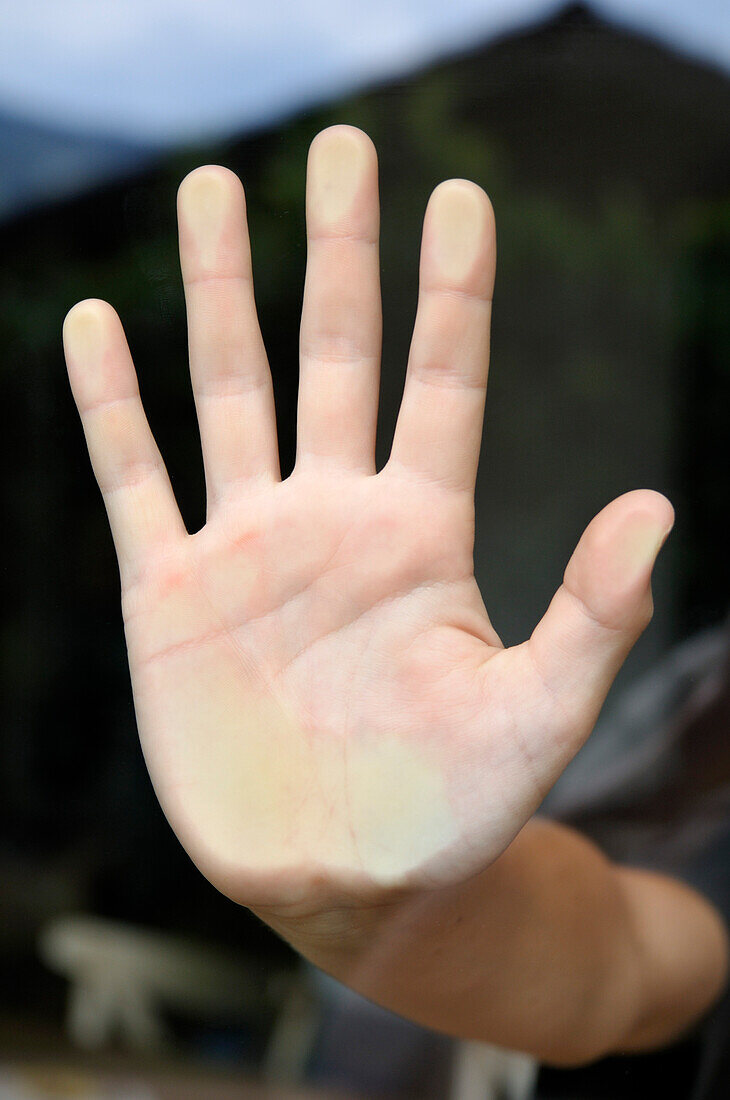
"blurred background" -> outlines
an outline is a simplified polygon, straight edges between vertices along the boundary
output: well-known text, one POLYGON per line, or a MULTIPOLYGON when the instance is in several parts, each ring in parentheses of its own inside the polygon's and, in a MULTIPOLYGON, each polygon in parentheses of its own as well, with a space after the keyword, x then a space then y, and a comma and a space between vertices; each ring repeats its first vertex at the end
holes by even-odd
POLYGON ((0 796, 0 1097, 152 1098, 294 1096, 481 1098, 512 1095, 466 1069, 461 1045, 390 1017, 311 972, 260 922, 216 893, 190 864, 157 806, 138 747, 119 607, 118 568, 65 375, 60 332, 65 311, 84 296, 110 300, 122 317, 140 377, 142 395, 190 530, 204 518, 202 465, 186 365, 186 330, 175 226, 175 193, 184 174, 201 163, 220 162, 240 175, 246 189, 259 314, 273 372, 284 476, 293 464, 299 315, 305 265, 304 190, 307 147, 320 128, 345 121, 370 133, 380 157, 384 326, 379 464, 385 462, 402 386, 416 302, 419 233, 429 191, 445 177, 471 177, 489 192, 497 214, 499 249, 491 378, 477 497, 476 571, 494 624, 506 645, 523 640, 543 613, 584 525, 612 497, 636 487, 656 487, 675 503, 677 523, 656 571, 654 621, 619 677, 614 693, 625 691, 683 640, 723 623, 730 601, 725 519, 730 501, 727 448, 730 407, 730 9, 713 0, 603 0, 582 6, 522 0, 372 0, 356 8, 327 1, 266 5, 160 0, 0 3, 0 358, 4 507, 0 796))

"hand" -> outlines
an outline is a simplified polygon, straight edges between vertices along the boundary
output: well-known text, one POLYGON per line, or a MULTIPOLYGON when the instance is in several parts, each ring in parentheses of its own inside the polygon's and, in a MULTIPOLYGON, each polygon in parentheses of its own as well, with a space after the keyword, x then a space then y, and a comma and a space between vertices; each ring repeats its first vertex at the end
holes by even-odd
POLYGON ((473 494, 482 429, 495 253, 493 210, 481 188, 463 179, 441 183, 430 196, 423 229, 419 300, 404 392, 389 460, 376 474, 374 458, 381 323, 379 290, 377 164, 374 146, 360 130, 339 125, 318 133, 310 149, 307 180, 308 261, 303 305, 296 465, 290 477, 280 479, 271 379, 256 316, 243 191, 238 178, 220 166, 200 167, 182 181, 178 198, 181 261, 189 321, 190 362, 205 463, 209 515, 200 532, 186 533, 140 401, 135 373, 117 314, 100 300, 79 302, 65 319, 64 338, 69 375, 117 549, 131 674, 142 747, 159 800, 175 832, 202 872, 235 901, 274 913, 314 913, 332 905, 367 906, 406 892, 459 882, 493 862, 517 834, 590 732, 615 674, 652 614, 650 576, 654 558, 674 519, 670 503, 659 494, 641 489, 614 500, 588 526, 567 568, 564 581, 529 641, 505 650, 492 627, 473 575, 473 494))

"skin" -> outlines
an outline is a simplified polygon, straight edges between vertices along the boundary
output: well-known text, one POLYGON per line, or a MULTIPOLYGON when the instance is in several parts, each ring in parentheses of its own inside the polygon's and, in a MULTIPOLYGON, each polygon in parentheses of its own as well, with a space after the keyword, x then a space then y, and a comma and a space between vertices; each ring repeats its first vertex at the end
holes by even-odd
POLYGON ((121 323, 110 305, 94 299, 77 304, 63 323, 68 373, 117 547, 131 676, 142 747, 159 800, 178 837, 203 874, 229 897, 253 909, 305 952, 346 977, 353 964, 333 958, 344 937, 341 919, 326 936, 328 915, 348 913, 348 928, 372 931, 371 915, 447 897, 498 864, 561 772, 589 735, 615 674, 651 616, 650 570, 674 519, 670 502, 652 490, 631 491, 608 504, 586 528, 548 610, 526 642, 506 650, 492 627, 473 574, 474 488, 482 431, 495 255, 494 215, 486 194, 469 180, 447 180, 432 192, 425 215, 420 264, 420 293, 403 398, 388 463, 376 473, 374 458, 381 336, 378 245, 377 157, 369 137, 351 126, 334 126, 316 135, 309 152, 306 196, 308 257, 301 326, 296 465, 288 479, 280 478, 271 378, 256 315, 243 188, 235 175, 220 166, 202 166, 183 179, 178 195, 180 254, 187 306, 191 373, 205 461, 208 518, 200 532, 186 532, 145 417, 121 323))

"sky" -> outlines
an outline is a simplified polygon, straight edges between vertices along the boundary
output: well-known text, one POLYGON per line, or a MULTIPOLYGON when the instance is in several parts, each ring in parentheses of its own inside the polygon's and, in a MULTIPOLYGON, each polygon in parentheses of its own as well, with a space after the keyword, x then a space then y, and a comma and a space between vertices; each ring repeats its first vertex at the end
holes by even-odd
MULTIPOLYGON (((566 5, 558 0, 302 0, 57 0, 0 1, 0 217, 54 193, 65 193, 185 143, 240 135, 381 80, 401 78, 428 63, 555 15, 566 5)), ((730 72, 730 0, 589 0, 587 6, 606 20, 646 34, 667 45, 730 72)))
MULTIPOLYGON (((367 0, 349 4, 332 0, 258 0, 54 0, 32 0, 23 4, 2 0, 2 45, 0 49, 0 110, 16 113, 36 121, 143 142, 171 144, 253 126, 380 77, 395 76, 456 49, 475 44, 555 13, 564 5, 553 0, 367 0)), ((589 6, 603 17, 644 32, 730 70, 730 0, 591 0, 589 6)))

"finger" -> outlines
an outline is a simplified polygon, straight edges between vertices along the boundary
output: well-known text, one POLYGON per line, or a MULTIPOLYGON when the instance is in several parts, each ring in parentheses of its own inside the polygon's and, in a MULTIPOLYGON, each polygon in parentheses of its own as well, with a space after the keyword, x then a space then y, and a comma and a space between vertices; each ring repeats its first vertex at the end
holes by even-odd
POLYGON ((244 192, 240 180, 226 168, 209 164, 193 171, 182 181, 177 195, 181 266, 187 307, 190 366, 203 450, 209 511, 239 483, 252 479, 276 480, 280 475, 272 381, 256 311, 244 192))
POLYGON ((163 462, 147 422, 141 401, 135 371, 121 323, 114 309, 104 301, 92 299, 80 302, 69 311, 63 325, 63 342, 72 392, 81 417, 92 466, 106 505, 123 581, 133 580, 150 550, 186 533, 163 462))
POLYGON ((496 255, 494 216, 490 202, 480 187, 466 180, 450 180, 439 185, 432 194, 425 214, 421 254, 419 299, 402 402, 396 425, 389 467, 409 471, 417 476, 455 488, 473 491, 480 451, 489 359, 489 333, 496 255))
POLYGON ((379 217, 376 149, 367 135, 352 126, 333 126, 317 134, 310 148, 307 172, 307 264, 300 336, 300 376, 298 401, 297 462, 326 461, 374 472, 381 341, 381 312, 378 247, 379 217))
POLYGON ((656 557, 673 524, 675 512, 665 496, 650 490, 635 490, 612 501, 590 522, 567 566, 563 583, 527 644, 534 668, 554 703, 562 728, 561 739, 567 752, 563 767, 590 733, 617 672, 653 615, 651 575, 656 557))

